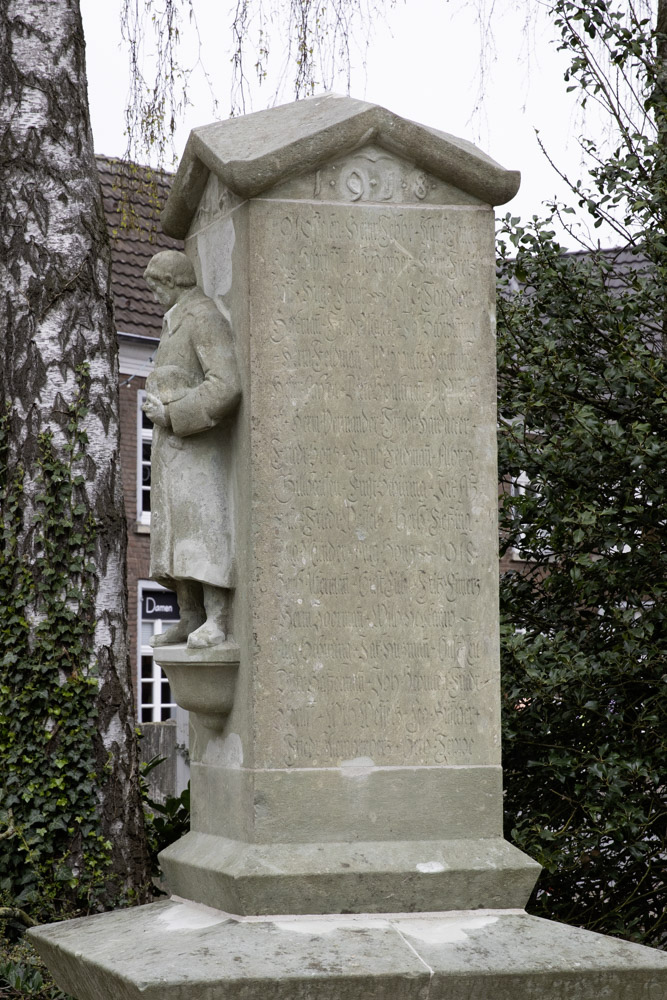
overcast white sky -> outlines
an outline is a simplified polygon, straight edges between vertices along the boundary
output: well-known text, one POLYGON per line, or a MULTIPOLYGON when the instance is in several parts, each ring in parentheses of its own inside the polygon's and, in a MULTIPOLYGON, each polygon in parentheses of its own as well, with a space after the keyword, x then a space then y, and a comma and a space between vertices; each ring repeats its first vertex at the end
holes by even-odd
MULTIPOLYGON (((364 67, 362 51, 356 52, 350 90, 352 96, 381 104, 397 114, 472 140, 506 167, 522 171, 522 190, 509 205, 496 210, 526 217, 540 212, 541 203, 555 194, 563 197, 565 190, 538 147, 535 128, 555 161, 572 175, 581 175, 580 152, 576 138, 582 129, 581 117, 562 79, 567 60, 552 43, 553 32, 535 0, 527 0, 533 22, 525 29, 525 4, 504 0, 481 0, 481 6, 493 11, 493 39, 477 24, 477 3, 465 5, 463 0, 398 0, 384 21, 375 21, 364 67), (488 52, 485 78, 480 82, 480 46, 486 42, 488 52)), ((97 153, 121 156, 125 149, 123 110, 128 88, 128 60, 120 38, 120 0, 81 0, 86 39, 90 105, 97 153)), ((191 128, 229 114, 231 81, 231 0, 194 0, 202 42, 202 57, 219 103, 218 113, 213 112, 211 95, 202 74, 193 74, 190 87, 191 104, 177 134, 176 149, 179 156, 191 128)), ((275 102, 273 86, 254 87, 251 110, 260 110, 275 102)), ((281 63, 280 39, 273 41, 273 62, 281 63)), ((345 80, 338 80, 333 89, 345 92, 345 80)), ((282 92, 282 102, 293 99, 289 89, 282 92)), ((590 131, 597 124, 589 119, 585 127, 590 131)))

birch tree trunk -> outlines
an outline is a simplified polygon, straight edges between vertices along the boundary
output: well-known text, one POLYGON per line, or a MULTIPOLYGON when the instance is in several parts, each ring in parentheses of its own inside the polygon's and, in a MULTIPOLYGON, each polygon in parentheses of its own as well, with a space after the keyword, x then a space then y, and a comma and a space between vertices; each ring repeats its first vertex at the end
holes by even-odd
MULTIPOLYGON (((101 833, 111 844, 107 903, 115 892, 128 890, 142 898, 148 879, 147 856, 138 781, 138 759, 127 638, 125 563, 126 532, 120 476, 117 346, 110 287, 110 254, 95 163, 87 100, 83 31, 78 0, 4 0, 0 6, 0 181, 0 243, 4 260, 0 265, 0 320, 4 350, 0 384, 9 415, 5 474, 22 479, 22 511, 15 544, 17 560, 34 575, 38 565, 35 594, 49 584, 48 567, 44 568, 45 542, 36 528, 43 489, 45 444, 82 481, 74 489, 74 522, 92 526, 93 568, 88 631, 83 628, 84 663, 72 664, 72 673, 97 675, 97 719, 91 739, 94 789, 101 833), (80 456, 71 450, 72 414, 79 405, 87 441, 80 456), (84 362, 90 371, 86 379, 79 371, 84 362)), ((23 611, 35 645, 35 630, 44 629, 42 605, 36 597, 23 611)), ((70 827, 72 871, 80 872, 82 832, 70 827)), ((68 593, 66 603, 78 628, 87 620, 75 592, 68 593)), ((59 721, 47 712, 42 724, 50 732, 58 731, 59 721)), ((60 684, 67 679, 60 667, 60 684)))

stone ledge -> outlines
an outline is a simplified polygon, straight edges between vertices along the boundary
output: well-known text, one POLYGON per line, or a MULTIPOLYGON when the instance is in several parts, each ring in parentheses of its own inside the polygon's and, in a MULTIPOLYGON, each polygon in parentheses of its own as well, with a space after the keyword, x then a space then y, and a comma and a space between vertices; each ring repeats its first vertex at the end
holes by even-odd
POLYGON ((163 669, 169 680, 173 697, 180 707, 197 715, 203 726, 214 731, 222 731, 233 706, 237 675, 240 661, 240 649, 232 640, 215 646, 199 649, 190 649, 184 644, 154 647, 154 659, 163 669))
POLYGON ((196 666, 204 664, 211 665, 240 664, 240 650, 238 645, 231 640, 214 646, 197 649, 191 649, 184 643, 162 646, 158 646, 153 649, 153 657, 160 666, 175 664, 196 666))
POLYGON ((533 917, 520 911, 490 910, 434 913, 343 916, 277 916, 243 920, 207 907, 173 899, 142 907, 112 912, 32 929, 28 936, 52 972, 60 988, 83 1000, 261 1000, 384 1000, 568 1000, 663 1000, 667 995, 667 954, 637 945, 533 917))
POLYGON ((540 871, 540 866, 502 838, 410 841, 372 841, 294 844, 248 844, 209 834, 192 831, 161 853, 160 862, 167 882, 174 893, 203 904, 248 916, 266 913, 348 913, 466 909, 525 906, 540 871))

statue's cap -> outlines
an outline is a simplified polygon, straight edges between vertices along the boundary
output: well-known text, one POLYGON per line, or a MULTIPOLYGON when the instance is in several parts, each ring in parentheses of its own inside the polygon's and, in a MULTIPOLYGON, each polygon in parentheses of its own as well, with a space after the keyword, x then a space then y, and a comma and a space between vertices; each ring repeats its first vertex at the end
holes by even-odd
POLYGON ((149 262, 144 272, 144 277, 158 280, 170 277, 175 285, 188 287, 196 284, 196 276, 193 264, 188 256, 184 252, 173 250, 165 250, 154 255, 149 262))

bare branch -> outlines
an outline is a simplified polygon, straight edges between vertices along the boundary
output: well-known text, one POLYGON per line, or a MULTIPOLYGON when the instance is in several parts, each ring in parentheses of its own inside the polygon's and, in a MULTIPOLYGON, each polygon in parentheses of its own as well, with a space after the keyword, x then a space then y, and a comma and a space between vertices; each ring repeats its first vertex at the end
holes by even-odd
POLYGON ((297 99, 313 95, 317 89, 330 89, 340 83, 349 93, 354 50, 360 48, 364 59, 374 24, 397 0, 290 0, 289 5, 276 0, 237 0, 232 27, 234 42, 231 114, 245 113, 249 108, 249 82, 246 66, 251 51, 259 84, 268 80, 274 36, 280 37, 281 64, 273 71, 272 80, 277 82, 273 96, 274 102, 286 91, 297 99))
POLYGON ((193 0, 164 0, 159 7, 156 0, 122 0, 121 15, 121 34, 128 47, 130 70, 130 87, 125 112, 127 146, 125 156, 130 161, 143 162, 156 157, 159 169, 176 158, 173 142, 177 125, 189 102, 188 83, 195 69, 201 69, 208 83, 213 105, 217 107, 210 79, 201 61, 201 41, 193 0), (187 68, 180 62, 181 40, 181 25, 185 15, 197 40, 198 58, 187 68), (154 65, 151 79, 147 78, 143 68, 148 61, 154 65))

